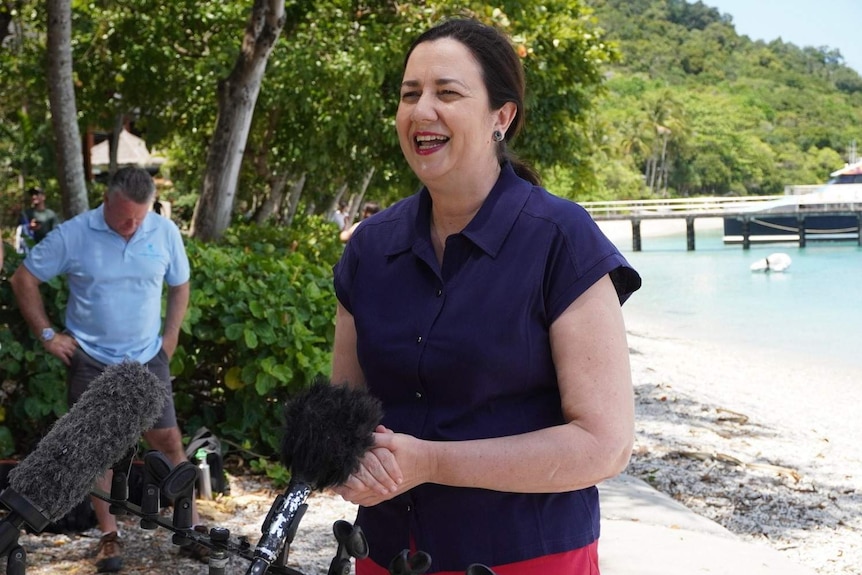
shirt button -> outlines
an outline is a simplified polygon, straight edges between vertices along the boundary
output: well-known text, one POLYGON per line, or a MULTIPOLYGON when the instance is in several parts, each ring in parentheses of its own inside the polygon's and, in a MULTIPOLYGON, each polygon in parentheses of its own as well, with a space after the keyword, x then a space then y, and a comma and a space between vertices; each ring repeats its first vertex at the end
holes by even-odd
POLYGON ((422 393, 418 391, 414 393, 416 394, 415 395, 416 399, 421 399, 422 397, 422 393))
POLYGON ((442 296, 443 292, 443 290, 442 289, 438 289, 436 293, 437 298, 438 297, 442 296))
POLYGON ((421 343, 422 341, 422 336, 418 336, 416 342, 417 343, 421 343))

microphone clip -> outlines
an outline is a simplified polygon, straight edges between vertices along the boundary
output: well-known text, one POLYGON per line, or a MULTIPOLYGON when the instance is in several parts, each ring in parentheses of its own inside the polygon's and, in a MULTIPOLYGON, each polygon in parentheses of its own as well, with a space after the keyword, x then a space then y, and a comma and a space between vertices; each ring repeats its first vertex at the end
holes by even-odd
POLYGON ((369 553, 367 541, 361 528, 343 520, 338 520, 333 525, 333 531, 338 545, 336 555, 331 562, 327 575, 349 575, 351 567, 350 558, 362 559, 366 558, 369 553))

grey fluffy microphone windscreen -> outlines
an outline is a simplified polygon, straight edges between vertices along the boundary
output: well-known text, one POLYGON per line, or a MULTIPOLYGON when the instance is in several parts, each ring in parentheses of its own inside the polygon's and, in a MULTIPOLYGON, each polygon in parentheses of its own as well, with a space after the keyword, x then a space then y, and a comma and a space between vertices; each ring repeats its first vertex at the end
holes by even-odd
POLYGON ((21 461, 9 474, 9 488, 42 510, 47 519, 55 521, 61 518, 86 497, 97 479, 135 445, 143 432, 151 428, 160 415, 167 397, 167 388, 140 363, 127 361, 107 368, 90 385, 68 412, 56 422, 31 454, 21 461))

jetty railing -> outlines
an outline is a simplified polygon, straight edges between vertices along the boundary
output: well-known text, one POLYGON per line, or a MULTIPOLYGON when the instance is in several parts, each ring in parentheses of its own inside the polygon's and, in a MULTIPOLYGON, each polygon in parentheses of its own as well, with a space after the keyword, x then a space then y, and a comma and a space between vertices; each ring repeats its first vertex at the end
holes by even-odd
POLYGON ((634 218, 647 219, 665 219, 685 217, 689 215, 704 217, 700 214, 708 213, 710 217, 725 217, 728 211, 732 211, 737 208, 750 207, 757 204, 782 198, 782 194, 768 196, 718 197, 676 198, 579 202, 592 216, 596 220, 629 220, 634 218))
MULTIPOLYGON (((680 198, 579 202, 596 221, 629 220, 632 226, 632 251, 641 251, 642 246, 641 231, 641 222, 645 220, 668 219, 684 219, 686 223, 686 236, 687 248, 690 252, 695 249, 694 221, 698 218, 736 218, 743 222, 742 248, 749 249, 751 240, 748 230, 750 222, 760 214, 754 212, 758 206, 787 196, 781 195, 764 196, 680 198)), ((853 203, 848 205, 816 206, 805 206, 801 210, 795 206, 785 209, 769 209, 769 216, 787 216, 796 217, 798 221, 799 244, 802 248, 806 245, 805 216, 814 213, 838 215, 855 215, 859 224, 857 231, 857 242, 862 246, 862 204, 853 203)))

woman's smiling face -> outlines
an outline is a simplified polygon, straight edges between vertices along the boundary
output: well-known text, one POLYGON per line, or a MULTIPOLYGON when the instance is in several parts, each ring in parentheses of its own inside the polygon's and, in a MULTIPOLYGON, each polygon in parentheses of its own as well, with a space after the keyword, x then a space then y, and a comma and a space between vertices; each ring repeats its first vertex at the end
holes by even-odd
POLYGON ((430 187, 434 183, 443 183, 442 178, 464 175, 487 162, 497 162, 492 134, 495 129, 495 115, 489 108, 489 99, 480 67, 470 51, 461 42, 448 38, 418 44, 411 54, 405 67, 396 119, 396 126, 402 151, 408 163, 421 181, 430 187))

